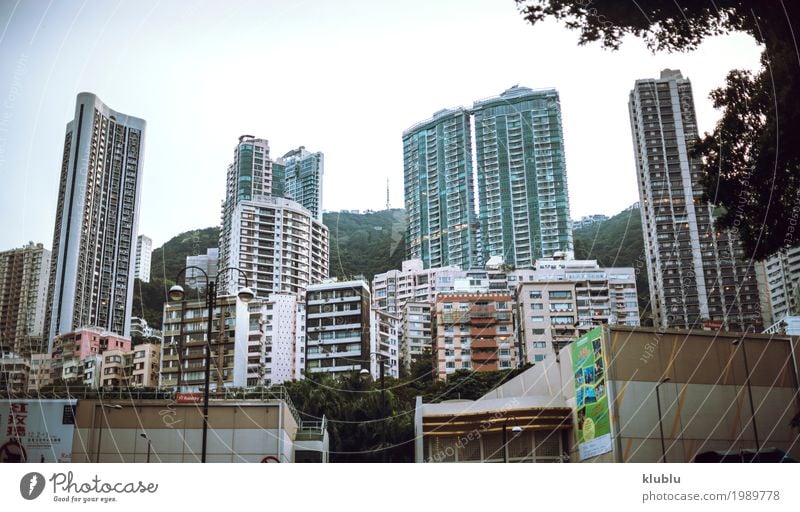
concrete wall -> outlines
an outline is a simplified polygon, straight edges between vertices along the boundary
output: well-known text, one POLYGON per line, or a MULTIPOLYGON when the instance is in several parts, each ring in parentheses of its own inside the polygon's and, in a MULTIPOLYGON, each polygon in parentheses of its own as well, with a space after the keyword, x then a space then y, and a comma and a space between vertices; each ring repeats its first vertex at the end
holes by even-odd
MULTIPOLYGON (((80 400, 77 407, 73 445, 73 462, 145 462, 147 458, 147 441, 139 435, 145 432, 152 442, 151 462, 200 462, 202 442, 202 406, 198 404, 180 404, 167 400, 122 401, 112 403, 93 400, 80 400)), ((287 407, 281 401, 244 401, 216 403, 212 400, 210 405, 207 458, 208 462, 260 462, 266 456, 280 457, 281 462, 291 462, 297 425, 287 407), (280 419, 284 428, 278 429, 280 419)))
MULTIPOLYGON (((762 449, 779 448, 800 459, 797 430, 788 425, 799 409, 795 393, 798 388, 790 338, 715 332, 707 331, 646 331, 622 328, 605 328, 604 347, 609 368, 609 394, 615 438, 614 460, 628 462, 657 462, 661 455, 656 386, 664 378, 671 379, 659 386, 663 427, 667 462, 689 462, 699 453, 715 450, 755 449, 755 439, 747 383, 749 373, 759 440, 762 449), (742 347, 746 348, 747 372, 742 347), (739 346, 731 344, 739 339, 739 346)), ((797 358, 796 339, 794 349, 797 358)))

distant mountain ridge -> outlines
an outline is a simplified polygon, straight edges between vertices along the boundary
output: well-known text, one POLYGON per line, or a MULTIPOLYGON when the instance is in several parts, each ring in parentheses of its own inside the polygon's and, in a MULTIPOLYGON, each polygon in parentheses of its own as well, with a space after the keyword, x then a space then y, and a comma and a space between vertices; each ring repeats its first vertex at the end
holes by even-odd
POLYGON ((635 271, 640 314, 644 325, 650 317, 650 295, 645 254, 640 208, 633 207, 623 211, 607 220, 595 223, 589 226, 573 231, 575 259, 596 259, 602 267, 633 267, 635 271))
MULTIPOLYGON (((345 279, 362 276, 369 282, 376 274, 400 268, 405 256, 405 211, 400 208, 367 213, 329 212, 323 214, 323 222, 328 227, 330 239, 329 264, 330 276, 345 279)), ((649 290, 639 208, 630 208, 606 220, 574 231, 575 255, 576 259, 596 259, 601 266, 633 267, 636 272, 640 311, 644 320, 649 317, 649 290)), ((143 316, 151 326, 160 328, 163 308, 167 292, 180 269, 184 267, 187 256, 206 253, 206 249, 218 246, 220 228, 215 226, 183 232, 153 251, 150 283, 135 282, 133 316, 143 316)))

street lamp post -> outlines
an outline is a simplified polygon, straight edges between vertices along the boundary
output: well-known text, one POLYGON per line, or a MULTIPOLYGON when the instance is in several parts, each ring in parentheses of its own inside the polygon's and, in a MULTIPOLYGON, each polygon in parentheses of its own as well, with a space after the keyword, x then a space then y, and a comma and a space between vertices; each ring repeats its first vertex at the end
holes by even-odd
MULTIPOLYGON (((502 429, 502 441, 503 457, 504 463, 508 463, 508 450, 507 429, 507 425, 510 418, 505 418, 502 429)), ((522 428, 519 426, 514 426, 511 433, 518 434, 522 432, 522 428)))
MULTIPOLYGON (((195 269, 199 271, 205 278, 206 284, 207 326, 205 360, 203 409, 203 420, 202 443, 201 462, 206 463, 209 404, 210 373, 212 340, 212 329, 213 311, 216 305, 216 280, 211 280, 203 269, 195 266, 187 266, 179 271, 175 281, 176 285, 172 286, 169 291, 169 298, 173 301, 181 301, 185 296, 184 288, 177 284, 187 269, 195 269)), ((254 298, 254 293, 249 287, 247 277, 243 270, 233 267, 229 267, 219 271, 217 278, 225 272, 232 270, 238 271, 244 277, 245 287, 239 290, 237 294, 238 298, 247 304, 254 298)))
POLYGON ((151 445, 151 441, 148 436, 144 433, 140 433, 140 437, 146 440, 147 442, 147 456, 146 463, 150 463, 151 445))
POLYGON ((751 384, 751 378, 749 370, 748 362, 744 340, 744 336, 743 338, 733 340, 732 345, 737 348, 741 341, 741 343, 746 379, 745 379, 750 404, 751 420, 756 448, 756 458, 760 452, 760 445, 757 427, 751 384))
MULTIPOLYGON (((101 419, 100 430, 98 435, 98 439, 97 448, 95 456, 95 462, 99 464, 100 453, 102 442, 103 427, 102 418, 101 419)), ((122 409, 122 406, 118 404, 109 404, 101 403, 101 412, 102 408, 115 409, 122 409)), ((104 418, 106 413, 102 412, 102 417, 104 418)), ((108 424, 107 420, 105 424, 108 424)))
MULTIPOLYGON (((380 400, 380 413, 383 422, 385 419, 385 370, 384 366, 389 357, 384 354, 377 352, 371 352, 369 356, 375 355, 379 363, 379 373, 381 397, 380 400)), ((381 459, 385 458, 385 447, 383 446, 385 443, 385 424, 382 424, 381 429, 381 459)), ((358 373, 363 376, 370 374, 369 370, 362 368, 358 373)))
POLYGON ((671 380, 668 376, 660 380, 656 385, 655 389, 657 401, 658 416, 660 435, 661 448, 662 454, 660 462, 665 463, 666 461, 665 439, 664 438, 663 428, 662 413, 661 409, 659 387, 663 384, 671 380))

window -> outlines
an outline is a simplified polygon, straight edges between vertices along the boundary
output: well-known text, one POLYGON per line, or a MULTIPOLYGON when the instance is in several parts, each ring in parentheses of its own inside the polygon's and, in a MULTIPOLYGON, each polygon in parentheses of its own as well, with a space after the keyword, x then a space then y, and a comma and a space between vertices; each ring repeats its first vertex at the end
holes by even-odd
POLYGON ((533 342, 532 347, 535 349, 545 349, 546 347, 546 342, 533 342))
POLYGON ((532 334, 535 335, 544 335, 545 330, 543 329, 532 329, 532 334))
POLYGON ((534 362, 540 362, 544 360, 545 356, 540 354, 536 354, 535 356, 534 354, 534 362))
POLYGON ((542 316, 530 316, 531 322, 544 322, 544 317, 542 316))
POLYGON ((552 299, 571 299, 572 297, 572 291, 565 290, 563 291, 550 291, 549 294, 549 298, 552 299))
POLYGON ((446 368, 451 369, 451 368, 454 369, 455 367, 455 362, 447 362, 446 364, 446 368))
POLYGON ((529 295, 529 298, 532 299, 541 299, 542 297, 541 291, 531 291, 529 295))
POLYGON ((531 309, 536 310, 542 310, 543 308, 543 304, 541 303, 532 303, 531 305, 531 309))

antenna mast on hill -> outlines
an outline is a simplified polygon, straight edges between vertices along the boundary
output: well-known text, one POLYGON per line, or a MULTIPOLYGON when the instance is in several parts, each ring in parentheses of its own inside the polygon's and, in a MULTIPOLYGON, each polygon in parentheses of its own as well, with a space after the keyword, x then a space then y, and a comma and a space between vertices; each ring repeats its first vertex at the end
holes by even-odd
POLYGON ((389 179, 387 176, 386 187, 386 210, 389 210, 390 208, 389 193, 389 179))

